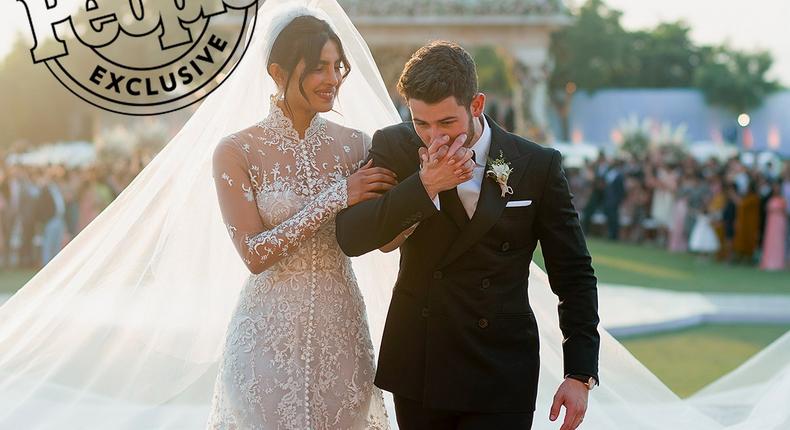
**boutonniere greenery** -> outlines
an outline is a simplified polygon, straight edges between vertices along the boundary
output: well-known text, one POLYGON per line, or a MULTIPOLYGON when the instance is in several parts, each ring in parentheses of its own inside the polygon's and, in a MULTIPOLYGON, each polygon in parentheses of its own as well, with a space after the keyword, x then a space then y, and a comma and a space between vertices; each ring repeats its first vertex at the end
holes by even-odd
POLYGON ((495 180, 500 187, 501 191, 501 197, 504 197, 508 194, 513 194, 513 189, 507 184, 509 177, 513 170, 510 164, 504 159, 504 155, 501 150, 498 158, 493 160, 489 158, 488 163, 490 166, 485 175, 495 180))

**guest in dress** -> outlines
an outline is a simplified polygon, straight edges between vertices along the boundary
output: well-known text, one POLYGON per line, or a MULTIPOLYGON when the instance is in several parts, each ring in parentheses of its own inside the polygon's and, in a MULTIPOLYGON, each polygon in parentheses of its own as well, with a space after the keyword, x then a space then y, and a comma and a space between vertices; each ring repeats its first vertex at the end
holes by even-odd
POLYGON ((726 190, 724 186, 724 179, 720 176, 714 176, 711 181, 710 190, 711 196, 707 205, 706 211, 710 218, 712 226, 720 244, 719 249, 716 255, 716 261, 723 261, 726 257, 726 247, 725 224, 723 218, 725 208, 728 199, 726 190))
POLYGON ((733 244, 735 233, 735 224, 737 213, 737 203, 739 199, 737 192, 737 186, 733 183, 727 183, 725 190, 726 199, 724 207, 722 211, 722 223, 724 231, 724 235, 725 239, 723 249, 723 260, 729 263, 733 261, 733 244))
POLYGON ((649 168, 645 169, 648 174, 646 178, 649 188, 653 189, 653 192, 650 211, 650 216, 655 223, 657 239, 660 244, 666 244, 667 240, 668 232, 673 223, 673 212, 675 193, 677 189, 678 177, 673 166, 666 166, 662 160, 660 165, 654 172, 649 168))
POLYGON ((644 179, 634 175, 626 177, 626 200, 623 202, 622 209, 624 217, 627 221, 627 229, 625 232, 626 239, 631 242, 637 243, 641 243, 645 237, 643 224, 648 217, 648 206, 650 202, 650 194, 646 187, 644 179))
POLYGON ((710 215, 704 211, 698 213, 696 217, 689 241, 689 248, 692 252, 700 254, 707 257, 719 251, 720 247, 720 243, 712 224, 710 215))
POLYGON ((788 203, 784 197, 781 182, 777 181, 772 184, 772 194, 768 201, 766 209, 766 222, 763 243, 763 251, 760 265, 761 269, 774 271, 785 269, 785 258, 787 227, 787 209, 788 203))
POLYGON ((672 214, 672 222, 669 234, 669 246, 668 248, 670 252, 685 252, 688 248, 688 243, 686 233, 686 219, 688 211, 688 205, 689 197, 692 192, 692 184, 685 178, 681 181, 681 185, 676 196, 672 214))
MULTIPOLYGON (((690 239, 692 231, 698 219, 698 214, 707 213, 706 207, 710 196, 710 188, 706 183, 701 173, 692 171, 687 174, 687 185, 689 192, 687 202, 688 208, 685 223, 685 236, 690 239)), ((711 222, 709 216, 707 221, 711 222)))
POLYGON ((737 262, 752 263, 754 258, 754 254, 757 248, 759 240, 759 229, 760 197, 756 189, 756 183, 750 182, 748 186, 748 190, 746 194, 740 197, 737 203, 735 225, 735 235, 733 241, 733 249, 737 262))

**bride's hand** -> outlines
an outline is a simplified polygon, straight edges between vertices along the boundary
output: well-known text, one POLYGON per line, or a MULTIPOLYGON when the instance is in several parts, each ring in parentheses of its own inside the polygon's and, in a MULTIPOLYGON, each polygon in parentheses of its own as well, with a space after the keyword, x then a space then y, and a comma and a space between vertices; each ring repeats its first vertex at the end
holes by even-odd
POLYGON ((348 197, 348 205, 349 207, 366 200, 377 198, 382 194, 391 189, 398 183, 395 173, 387 169, 379 167, 373 167, 373 161, 370 160, 356 172, 347 178, 348 197))

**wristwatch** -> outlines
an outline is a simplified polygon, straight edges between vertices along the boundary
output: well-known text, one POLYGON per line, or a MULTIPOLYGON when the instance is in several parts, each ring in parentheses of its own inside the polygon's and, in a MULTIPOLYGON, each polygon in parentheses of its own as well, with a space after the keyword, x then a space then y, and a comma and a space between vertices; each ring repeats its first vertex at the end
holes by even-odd
POLYGON ((589 389, 587 390, 592 390, 598 383, 597 379, 591 376, 586 375, 574 374, 568 374, 565 378, 570 378, 581 382, 589 389))

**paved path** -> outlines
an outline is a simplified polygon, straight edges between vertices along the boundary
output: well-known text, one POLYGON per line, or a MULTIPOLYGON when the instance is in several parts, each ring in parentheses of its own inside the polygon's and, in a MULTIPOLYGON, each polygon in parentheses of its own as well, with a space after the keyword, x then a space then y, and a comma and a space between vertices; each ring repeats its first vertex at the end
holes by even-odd
POLYGON ((627 336, 665 331, 693 326, 703 323, 771 323, 790 324, 790 295, 737 294, 684 292, 617 285, 601 284, 599 288, 599 296, 601 324, 615 336, 627 336))
MULTIPOLYGON (((668 331, 698 325, 702 323, 773 323, 790 324, 790 295, 734 294, 716 294, 663 290, 619 285, 601 284, 599 288, 599 303, 602 326, 615 336, 628 336, 668 331)), ((0 305, 11 296, 7 294, 0 294, 0 305)))

